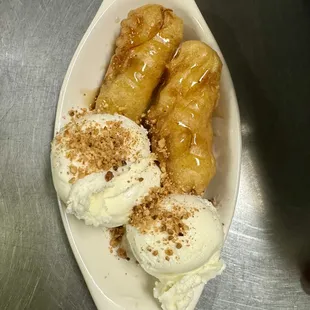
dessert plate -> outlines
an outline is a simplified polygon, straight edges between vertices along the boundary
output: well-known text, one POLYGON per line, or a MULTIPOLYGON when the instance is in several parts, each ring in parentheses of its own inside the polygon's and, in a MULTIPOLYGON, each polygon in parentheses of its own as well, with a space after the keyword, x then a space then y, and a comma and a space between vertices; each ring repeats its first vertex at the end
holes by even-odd
MULTIPOLYGON (((63 223, 74 254, 96 305, 98 309, 111 310, 123 309, 130 310, 156 310, 161 308, 152 295, 155 279, 146 274, 133 260, 129 261, 119 259, 110 253, 108 233, 104 229, 89 227, 74 217, 65 213, 64 205, 58 199, 63 223)), ((202 16, 194 0, 156 0, 155 2, 169 8, 173 9, 177 15, 183 19, 185 28, 185 40, 197 39, 205 42, 218 52, 223 62, 220 100, 218 110, 214 119, 214 150, 217 162, 217 173, 207 190, 206 197, 215 199, 224 228, 225 235, 227 234, 233 215, 237 197, 239 181, 241 147, 240 124, 238 108, 234 89, 229 72, 218 46, 214 38, 202 16)), ((99 87, 115 46, 115 39, 119 33, 121 20, 125 18, 130 10, 149 3, 147 0, 105 0, 101 6, 79 45, 71 62, 63 83, 59 99, 55 125, 55 134, 69 120, 67 116, 70 109, 87 107, 99 87)), ((196 295, 188 310, 194 309, 204 286, 197 287, 196 295)))

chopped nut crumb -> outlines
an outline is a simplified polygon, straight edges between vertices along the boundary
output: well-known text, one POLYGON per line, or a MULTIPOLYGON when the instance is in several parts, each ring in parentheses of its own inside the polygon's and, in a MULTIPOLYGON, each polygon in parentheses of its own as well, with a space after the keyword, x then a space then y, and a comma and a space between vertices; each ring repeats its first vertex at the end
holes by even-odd
POLYGON ((141 177, 137 180, 140 182, 141 182, 145 179, 141 177))
POLYGON ((152 252, 153 256, 157 256, 158 255, 158 251, 156 250, 155 250, 152 252))
POLYGON ((76 110, 72 109, 68 111, 69 116, 70 116, 72 121, 75 121, 83 116, 88 112, 86 108, 81 108, 83 109, 76 110))
POLYGON ((125 232, 125 228, 122 226, 118 227, 117 227, 110 229, 110 238, 111 236, 110 245, 114 248, 115 248, 121 244, 123 236, 124 236, 125 232))
POLYGON ((76 166, 72 165, 69 167, 69 169, 72 174, 76 174, 78 170, 76 166))
POLYGON ((118 248, 117 253, 117 254, 120 258, 127 259, 128 257, 127 258, 127 254, 126 250, 122 248, 118 248))
POLYGON ((92 111, 94 110, 96 106, 95 101, 97 97, 94 98, 94 102, 92 102, 89 106, 89 110, 92 111))
POLYGON ((167 256, 164 258, 168 261, 170 261, 170 258, 171 257, 167 256))
POLYGON ((173 255, 173 250, 171 249, 166 249, 165 252, 166 255, 171 256, 173 255))
POLYGON ((176 246, 177 249, 181 249, 182 248, 182 244, 181 243, 177 243, 176 246))
POLYGON ((174 233, 175 232, 171 229, 168 229, 167 231, 169 235, 173 235, 174 233))
POLYGON ((83 171, 79 171, 78 176, 79 179, 81 179, 85 177, 86 175, 83 171))
POLYGON ((114 175, 111 171, 108 171, 105 176, 105 180, 108 182, 113 179, 114 175))
POLYGON ((120 243, 119 240, 115 239, 111 239, 110 241, 110 245, 112 248, 116 248, 119 244, 120 243))
POLYGON ((192 216, 191 213, 182 207, 178 206, 173 206, 172 210, 170 211, 161 208, 160 203, 170 192, 165 186, 160 188, 154 188, 150 190, 149 194, 143 200, 141 204, 134 207, 132 213, 130 217, 129 223, 134 226, 142 233, 147 233, 150 231, 154 230, 154 232, 165 232, 171 236, 177 236, 181 233, 184 235, 189 228, 183 221, 184 218, 192 216))
POLYGON ((125 233, 125 228, 122 226, 118 227, 109 229, 110 233, 110 252, 113 253, 113 249, 116 249, 116 253, 118 256, 118 257, 123 259, 130 260, 130 259, 127 255, 127 254, 126 250, 121 247, 123 237, 125 233))

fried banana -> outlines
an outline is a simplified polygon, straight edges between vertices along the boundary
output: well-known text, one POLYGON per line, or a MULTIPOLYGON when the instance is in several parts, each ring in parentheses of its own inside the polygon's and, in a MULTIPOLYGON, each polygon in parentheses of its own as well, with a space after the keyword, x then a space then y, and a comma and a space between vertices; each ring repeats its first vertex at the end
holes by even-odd
POLYGON ((116 43, 116 51, 112 58, 97 99, 95 108, 98 113, 119 113, 135 121, 140 118, 147 108, 154 90, 157 86, 168 62, 171 60, 182 40, 183 34, 183 22, 171 10, 158 5, 146 5, 130 12, 127 18, 121 22, 121 31, 116 43))
POLYGON ((176 55, 168 66, 165 75, 165 80, 154 103, 146 115, 147 122, 150 126, 152 149, 158 156, 161 166, 165 169, 172 180, 182 192, 193 192, 200 195, 205 190, 216 171, 216 165, 212 150, 213 131, 211 122, 213 110, 215 109, 219 96, 219 87, 222 65, 221 61, 216 52, 207 45, 199 41, 187 41, 182 44, 176 55))

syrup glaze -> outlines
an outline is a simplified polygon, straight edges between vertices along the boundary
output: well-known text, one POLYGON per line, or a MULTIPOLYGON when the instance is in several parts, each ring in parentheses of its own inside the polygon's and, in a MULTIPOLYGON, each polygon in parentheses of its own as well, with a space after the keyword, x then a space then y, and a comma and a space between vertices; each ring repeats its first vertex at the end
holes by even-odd
POLYGON ((120 113, 134 120, 138 120, 146 110, 150 101, 153 91, 157 86, 168 62, 170 61, 182 40, 183 34, 183 22, 171 11, 159 5, 147 5, 130 12, 127 19, 121 22, 121 32, 116 44, 116 50, 109 67, 96 102, 96 110, 100 113, 120 113))

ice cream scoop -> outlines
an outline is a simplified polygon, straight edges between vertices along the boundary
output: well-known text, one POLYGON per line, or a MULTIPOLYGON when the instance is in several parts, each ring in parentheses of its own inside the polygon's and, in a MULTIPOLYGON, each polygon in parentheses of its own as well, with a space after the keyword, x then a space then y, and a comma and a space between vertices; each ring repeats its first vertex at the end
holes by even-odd
POLYGON ((53 177, 55 188, 61 200, 67 204, 67 212, 73 214, 78 218, 84 220, 86 224, 95 226, 116 227, 127 223, 129 215, 133 207, 148 193, 150 188, 160 184, 160 170, 154 163, 154 158, 150 151, 150 146, 146 130, 124 116, 104 114, 89 114, 66 125, 57 135, 52 143, 51 160, 53 177))
POLYGON ((138 262, 145 271, 159 280, 154 289, 154 296, 160 300, 163 309, 168 310, 183 310, 187 308, 194 295, 194 289, 201 284, 206 282, 224 270, 224 264, 220 257, 220 252, 223 244, 224 236, 222 225, 216 210, 210 202, 197 196, 187 195, 180 195, 174 194, 166 197, 160 202, 158 208, 162 210, 158 215, 150 227, 148 231, 142 231, 139 226, 127 225, 127 238, 133 253, 138 262), (179 227, 183 227, 180 232, 179 227))

